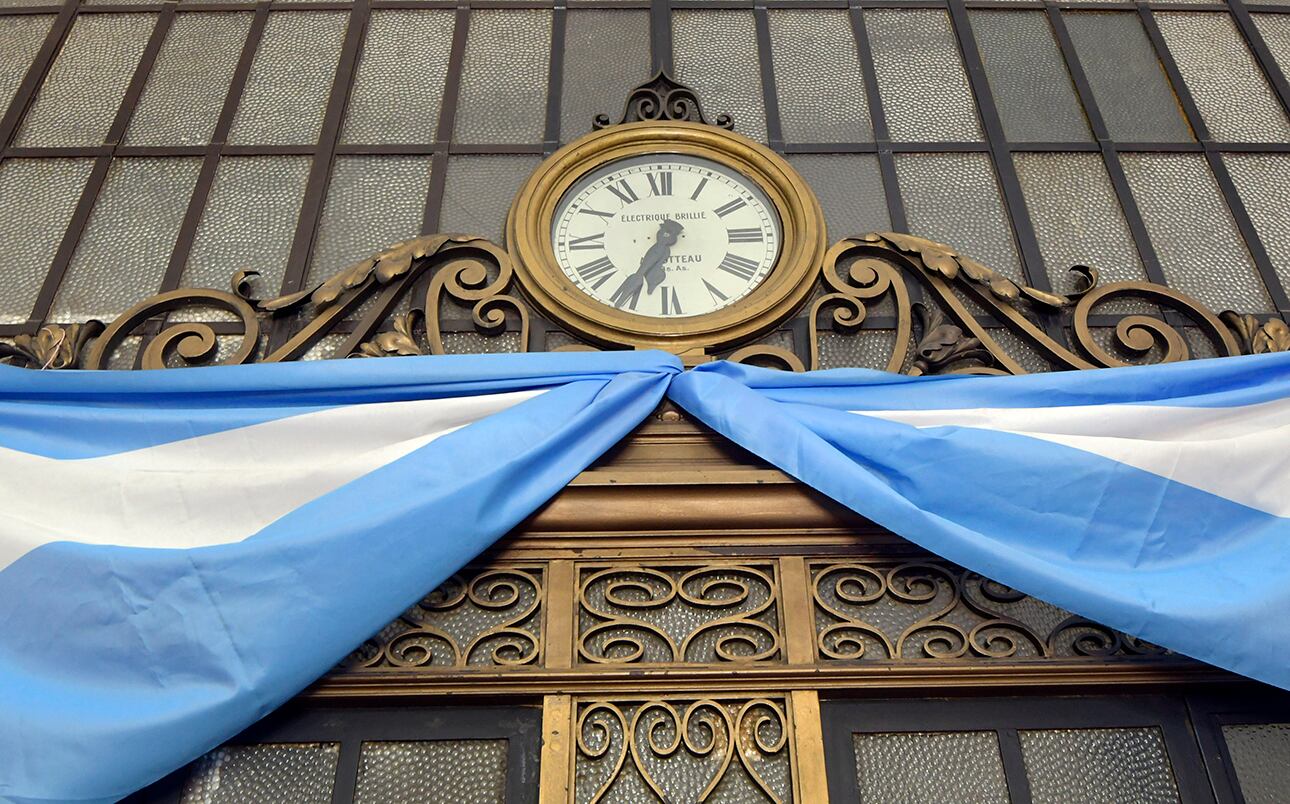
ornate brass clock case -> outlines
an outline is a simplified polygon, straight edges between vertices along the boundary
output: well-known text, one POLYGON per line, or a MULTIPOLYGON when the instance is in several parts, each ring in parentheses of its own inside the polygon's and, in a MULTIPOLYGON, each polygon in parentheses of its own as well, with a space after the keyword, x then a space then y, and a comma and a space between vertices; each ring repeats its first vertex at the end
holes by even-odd
POLYGON ((539 167, 519 191, 507 220, 507 245, 516 263, 517 275, 526 294, 554 320, 596 342, 611 345, 666 349, 677 353, 732 345, 772 328, 801 305, 810 292, 826 249, 826 230, 818 201, 803 179, 782 157, 745 137, 707 125, 683 122, 621 124, 587 135, 556 152, 539 167), (611 307, 586 296, 558 266, 551 240, 552 218, 562 197, 579 178, 614 161, 649 154, 687 155, 712 160, 755 182, 775 206, 783 229, 780 256, 765 280, 736 304, 710 313, 679 318, 659 319, 611 307))

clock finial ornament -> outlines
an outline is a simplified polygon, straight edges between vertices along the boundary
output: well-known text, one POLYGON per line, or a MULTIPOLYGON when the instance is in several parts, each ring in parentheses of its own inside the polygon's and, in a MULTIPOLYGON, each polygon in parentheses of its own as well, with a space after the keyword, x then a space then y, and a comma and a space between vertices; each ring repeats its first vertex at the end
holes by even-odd
POLYGON ((607 114, 599 114, 594 118, 593 130, 600 130, 614 125, 637 122, 689 122, 709 125, 728 130, 733 130, 733 118, 728 114, 719 114, 710 121, 703 114, 698 97, 693 89, 676 81, 665 70, 660 70, 653 78, 633 89, 626 102, 622 118, 615 124, 607 114))

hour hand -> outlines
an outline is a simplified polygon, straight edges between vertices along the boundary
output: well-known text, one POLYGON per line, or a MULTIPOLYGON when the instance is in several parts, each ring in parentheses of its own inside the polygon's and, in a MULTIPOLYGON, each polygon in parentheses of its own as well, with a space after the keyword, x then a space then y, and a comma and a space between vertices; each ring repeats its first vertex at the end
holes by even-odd
POLYGON ((652 293, 656 288, 666 277, 666 272, 663 266, 670 254, 670 249, 676 242, 683 229, 682 225, 668 218, 660 224, 655 243, 650 247, 642 258, 637 274, 643 275, 648 285, 648 292, 652 293))

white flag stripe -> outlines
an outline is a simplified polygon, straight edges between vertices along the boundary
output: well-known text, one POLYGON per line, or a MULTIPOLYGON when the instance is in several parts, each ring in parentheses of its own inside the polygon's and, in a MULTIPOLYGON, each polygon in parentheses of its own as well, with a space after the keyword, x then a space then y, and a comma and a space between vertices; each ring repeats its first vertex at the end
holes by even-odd
POLYGON ((453 398, 345 405, 123 453, 89 459, 61 460, 0 448, 0 477, 7 478, 0 490, 0 571, 36 546, 56 541, 143 547, 183 548, 230 543, 245 539, 287 513, 450 432, 536 396, 543 391, 526 391, 453 398))
POLYGON ((989 408, 897 411, 850 411, 854 413, 923 428, 960 426, 1022 435, 1092 453, 1226 498, 1277 516, 1290 516, 1290 399, 1280 399, 1248 406, 1203 408, 1129 404, 1035 408, 989 408))

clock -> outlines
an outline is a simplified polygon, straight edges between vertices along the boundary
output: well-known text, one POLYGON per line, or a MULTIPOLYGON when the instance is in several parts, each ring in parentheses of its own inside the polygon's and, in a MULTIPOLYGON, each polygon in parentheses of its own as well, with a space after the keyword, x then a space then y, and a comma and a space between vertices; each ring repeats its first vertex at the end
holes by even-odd
POLYGON ((824 252, 826 236, 818 202, 802 179, 781 156, 739 135, 702 124, 679 122, 627 123, 599 131, 568 145, 543 162, 520 191, 508 216, 507 241, 523 291, 552 318, 594 341, 608 345, 662 348, 677 352, 730 346, 773 327, 806 301, 824 252))

